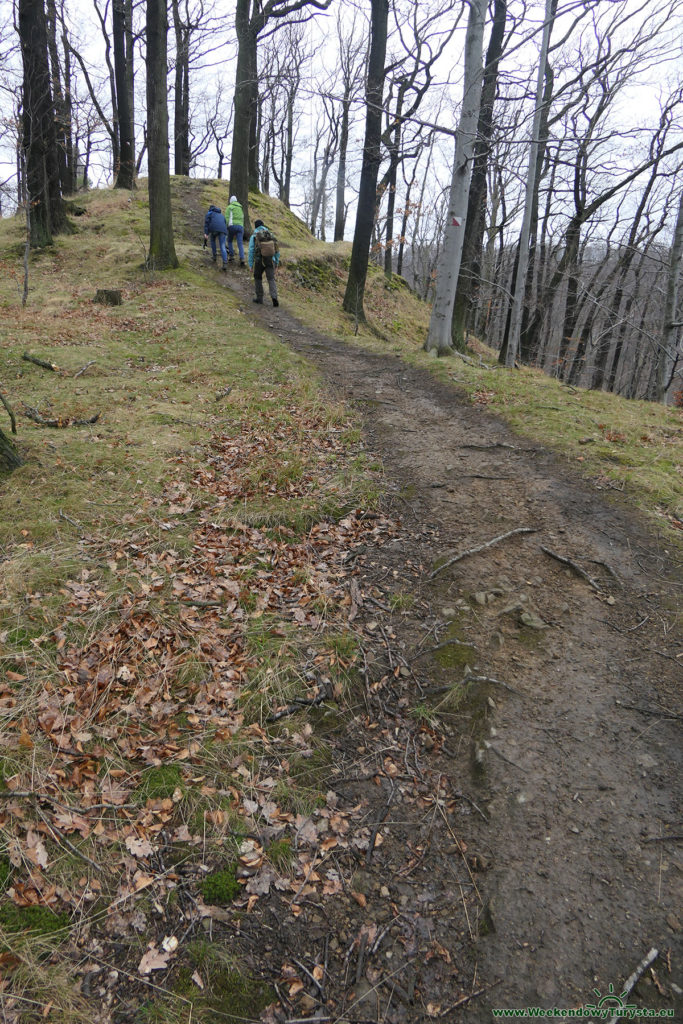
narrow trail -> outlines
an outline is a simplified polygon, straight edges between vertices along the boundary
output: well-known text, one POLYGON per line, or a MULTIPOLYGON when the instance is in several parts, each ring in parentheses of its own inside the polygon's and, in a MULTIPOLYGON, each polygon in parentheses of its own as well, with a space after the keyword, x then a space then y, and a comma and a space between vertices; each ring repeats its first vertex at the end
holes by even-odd
MULTIPOLYGON (((390 992, 357 969, 354 1001, 342 1020, 490 1020, 492 1007, 581 1007, 621 988, 651 947, 661 952, 652 970, 646 971, 629 1000, 641 1006, 683 1010, 681 882, 681 639, 673 630, 683 582, 670 568, 670 556, 635 513, 609 505, 597 489, 579 479, 539 444, 518 438, 492 416, 469 405, 457 392, 393 356, 382 356, 325 337, 303 326, 288 311, 285 293, 279 309, 252 307, 252 277, 238 269, 217 281, 237 293, 244 312, 318 367, 331 392, 356 406, 363 415, 368 452, 381 460, 392 512, 403 521, 403 544, 384 554, 375 571, 412 593, 413 603, 387 627, 434 689, 462 678, 463 668, 427 651, 456 632, 477 651, 467 699, 448 716, 446 735, 412 730, 415 769, 435 787, 430 826, 411 835, 408 813, 377 818, 395 825, 392 842, 423 851, 419 866, 396 886, 397 909, 407 918, 414 909, 412 940, 398 933, 393 947, 413 965, 390 992), (440 814, 439 778, 446 793, 465 794, 454 827, 433 828, 440 814), (536 532, 515 535, 430 576, 435 564, 522 526, 536 532), (468 964, 459 971, 446 952, 455 943, 468 964), (581 566, 589 580, 541 548, 581 566), (411 997, 416 984, 422 996, 419 1008, 411 997), (453 863, 467 868, 456 879, 453 863)), ((406 715, 422 699, 409 678, 397 703, 406 715)), ((374 921, 373 891, 371 882, 364 914, 374 921)), ((387 841, 382 870, 390 877, 391 843, 387 841)), ((300 921, 281 936, 293 943, 300 921)))

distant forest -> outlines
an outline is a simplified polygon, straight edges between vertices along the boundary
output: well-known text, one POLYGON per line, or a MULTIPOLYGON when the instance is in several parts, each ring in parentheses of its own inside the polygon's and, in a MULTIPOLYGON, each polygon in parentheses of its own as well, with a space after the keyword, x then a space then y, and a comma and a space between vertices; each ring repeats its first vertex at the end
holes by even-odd
POLYGON ((222 179, 247 209, 250 191, 275 195, 325 241, 351 240, 352 250, 344 309, 361 320, 369 261, 404 278, 432 309, 426 348, 444 356, 476 337, 496 351, 502 364, 539 366, 569 385, 612 391, 627 397, 683 405, 683 359, 679 286, 683 233, 683 85, 680 62, 683 0, 235 0, 234 5, 186 0, 16 0, 4 9, 0 33, 0 146, 2 215, 25 216, 28 246, 43 247, 69 226, 68 196, 103 183, 132 191, 140 174, 148 175, 150 195, 150 260, 159 268, 176 266, 170 205, 169 175, 222 179))

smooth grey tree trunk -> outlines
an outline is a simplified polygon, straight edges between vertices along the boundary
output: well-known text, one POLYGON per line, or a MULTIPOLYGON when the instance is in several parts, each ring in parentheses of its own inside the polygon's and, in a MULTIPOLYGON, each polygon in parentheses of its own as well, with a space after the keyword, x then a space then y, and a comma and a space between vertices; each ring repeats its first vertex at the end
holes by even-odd
POLYGON ((664 314, 664 325, 663 336, 658 358, 656 390, 656 400, 664 403, 676 362, 680 354, 677 350, 677 339, 680 333, 680 326, 677 322, 678 284, 683 254, 683 190, 680 197, 670 256, 664 314))
POLYGON ((523 220, 520 233, 516 281, 512 304, 510 327, 505 363, 509 367, 514 366, 519 348, 523 305, 526 283, 529 254, 529 245, 538 160, 539 134, 543 109, 546 66, 550 37, 554 19, 554 9, 553 0, 546 0, 545 18, 541 42, 538 71, 534 114, 533 119, 523 220))
POLYGON ((486 0, 470 0, 466 37, 463 100, 461 114, 456 135, 456 143, 447 221, 445 229, 443 249, 437 272, 435 294, 428 335, 424 347, 426 351, 436 350, 438 355, 444 355, 452 351, 451 333, 454 302, 461 262, 472 165, 480 108, 483 71, 483 42, 487 4, 486 0))

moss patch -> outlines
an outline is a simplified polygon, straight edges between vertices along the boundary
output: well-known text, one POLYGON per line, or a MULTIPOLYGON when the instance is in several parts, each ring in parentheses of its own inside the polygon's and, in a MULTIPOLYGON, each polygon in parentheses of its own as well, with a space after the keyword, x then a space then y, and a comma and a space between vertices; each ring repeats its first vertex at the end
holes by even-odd
POLYGON ((65 913, 55 913, 46 907, 36 906, 20 907, 12 902, 5 902, 0 905, 0 927, 9 933, 30 932, 41 934, 51 934, 68 928, 70 923, 69 915, 65 913))
POLYGON ((232 902, 241 892, 241 887, 236 877, 236 864, 229 865, 229 867, 208 875, 201 884, 200 888, 205 901, 210 904, 219 905, 226 905, 232 902))

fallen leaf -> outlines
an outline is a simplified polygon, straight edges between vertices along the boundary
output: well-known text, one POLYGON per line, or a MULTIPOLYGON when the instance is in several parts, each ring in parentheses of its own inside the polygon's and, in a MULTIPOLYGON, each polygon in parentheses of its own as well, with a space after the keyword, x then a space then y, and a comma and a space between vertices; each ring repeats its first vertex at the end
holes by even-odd
POLYGON ((145 857, 153 854, 153 848, 147 839, 143 838, 139 838, 131 835, 125 838, 125 846, 134 857, 145 857))
POLYGON ((147 975, 155 970, 165 969, 168 965, 171 956, 171 952, 163 952, 158 950, 154 944, 151 944, 139 963, 138 972, 142 975, 147 975))

